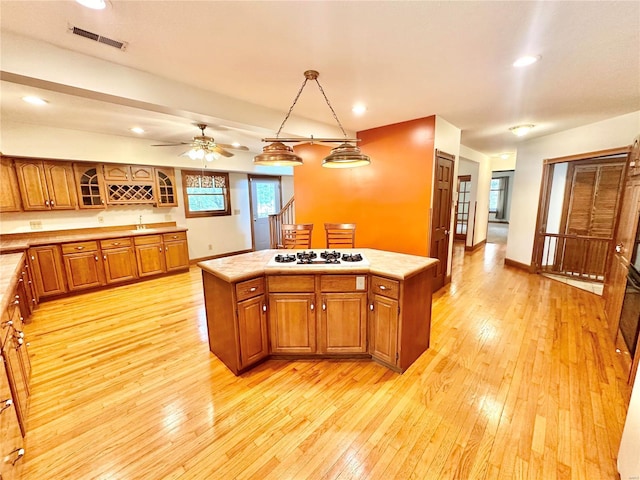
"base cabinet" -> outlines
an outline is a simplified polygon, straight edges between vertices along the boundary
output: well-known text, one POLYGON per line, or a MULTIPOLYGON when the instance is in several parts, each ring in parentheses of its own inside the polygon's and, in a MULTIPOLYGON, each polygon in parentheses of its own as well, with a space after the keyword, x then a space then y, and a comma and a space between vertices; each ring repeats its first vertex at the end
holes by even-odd
POLYGON ((0 479, 5 480, 19 479, 22 468, 22 458, 25 453, 23 438, 18 421, 18 416, 9 383, 9 373, 7 370, 8 366, 3 357, 0 357, 0 457, 2 460, 0 463, 0 479))
POLYGON ((271 352, 279 354, 311 354, 317 352, 316 335, 315 294, 307 293, 277 293, 269 295, 269 323, 271 346, 271 352))
POLYGON ((162 273, 166 271, 162 239, 161 235, 148 235, 150 236, 137 237, 134 239, 138 273, 140 277, 154 275, 162 273))
POLYGON ((381 295, 374 294, 372 297, 369 334, 370 336, 370 342, 369 351, 372 357, 390 365, 397 366, 398 356, 397 346, 398 342, 397 336, 399 315, 398 316, 399 306, 398 301, 381 295))
POLYGON ((189 267, 189 261, 187 241, 186 236, 186 232, 176 232, 178 233, 167 234, 163 234, 163 238, 166 272, 181 270, 189 267))
POLYGON ((99 255, 98 243, 94 241, 64 244, 62 246, 63 259, 68 287, 70 291, 75 291, 104 285, 104 273, 103 264, 99 255))
POLYGON ((37 298, 59 295, 67 292, 64 274, 64 270, 60 248, 58 245, 31 247, 28 252, 37 298))
POLYGON ((269 353, 268 346, 267 319, 267 313, 266 299, 264 293, 254 298, 238 302, 237 307, 237 319, 239 340, 240 356, 240 368, 245 368, 267 357, 269 353))
POLYGON ((100 244, 104 266, 105 280, 107 284, 114 284, 134 280, 138 277, 137 272, 136 259, 131 238, 118 238, 116 239, 102 240, 100 244))

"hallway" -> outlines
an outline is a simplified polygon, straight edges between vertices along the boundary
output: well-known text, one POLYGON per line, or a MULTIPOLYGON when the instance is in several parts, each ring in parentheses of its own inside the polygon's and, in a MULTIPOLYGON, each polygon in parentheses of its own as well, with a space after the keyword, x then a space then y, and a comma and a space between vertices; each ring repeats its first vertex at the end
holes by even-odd
POLYGON ((431 347, 402 376, 372 361, 270 360, 237 378, 208 351, 200 272, 195 267, 186 273, 42 303, 26 329, 33 365, 32 391, 23 479, 138 479, 225 480, 236 479, 285 480, 323 479, 446 480, 517 479, 616 479, 615 460, 629 393, 624 372, 604 326, 601 297, 503 265, 505 245, 488 244, 471 253, 456 245, 452 283, 434 295, 431 347))

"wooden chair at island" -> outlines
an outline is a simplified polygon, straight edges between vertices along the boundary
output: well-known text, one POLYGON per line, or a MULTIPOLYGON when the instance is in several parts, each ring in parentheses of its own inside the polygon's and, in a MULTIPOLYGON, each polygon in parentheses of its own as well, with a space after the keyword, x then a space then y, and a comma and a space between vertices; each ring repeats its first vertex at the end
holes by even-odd
POLYGON ((291 249, 310 249, 313 229, 313 224, 283 224, 281 228, 282 234, 282 248, 291 249))
POLYGON ((328 249, 355 248, 355 234, 356 224, 338 223, 325 223, 326 241, 326 245, 328 249))

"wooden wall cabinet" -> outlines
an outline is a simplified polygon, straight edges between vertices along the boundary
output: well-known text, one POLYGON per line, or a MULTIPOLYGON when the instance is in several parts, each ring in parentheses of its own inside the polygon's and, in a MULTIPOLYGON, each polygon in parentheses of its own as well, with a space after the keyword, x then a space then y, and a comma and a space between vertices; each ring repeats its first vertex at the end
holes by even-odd
POLYGON ((62 245, 62 251, 68 287, 70 291, 74 291, 97 287, 105 284, 103 264, 101 260, 97 241, 89 241, 85 242, 77 242, 62 245))
POLYGON ((80 209, 104 209, 106 205, 106 199, 104 179, 102 169, 99 164, 79 163, 74 163, 73 166, 78 197, 78 204, 80 209))
POLYGON ((133 246, 133 240, 129 237, 104 240, 100 242, 104 265, 105 280, 107 284, 113 284, 133 280, 138 277, 137 273, 136 258, 133 246))
POLYGON ((31 247, 28 251, 30 265, 37 298, 59 295, 67 292, 64 274, 64 268, 60 248, 58 245, 47 245, 43 246, 31 247))
POLYGON ((103 175, 105 181, 126 182, 141 182, 154 183, 154 178, 153 167, 147 166, 120 164, 103 164, 103 175))
POLYGON ((24 211, 37 210, 64 210, 75 209, 77 204, 75 183, 71 162, 56 162, 31 159, 15 159, 14 162, 20 190, 23 207, 24 211))
POLYGON ((154 167, 156 187, 155 193, 157 201, 156 204, 157 207, 171 207, 178 206, 178 201, 176 187, 175 172, 173 168, 168 168, 154 167))
POLYGON ((22 206, 18 181, 16 173, 11 159, 4 157, 0 157, 0 212, 17 212, 22 210, 22 206))

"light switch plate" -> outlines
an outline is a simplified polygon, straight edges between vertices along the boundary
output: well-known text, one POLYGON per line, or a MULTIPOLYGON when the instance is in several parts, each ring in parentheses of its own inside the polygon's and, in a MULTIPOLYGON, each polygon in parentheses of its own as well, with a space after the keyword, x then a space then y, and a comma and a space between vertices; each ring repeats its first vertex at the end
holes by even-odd
POLYGON ((362 276, 357 276, 356 279, 356 290, 365 290, 366 288, 366 277, 362 276))

